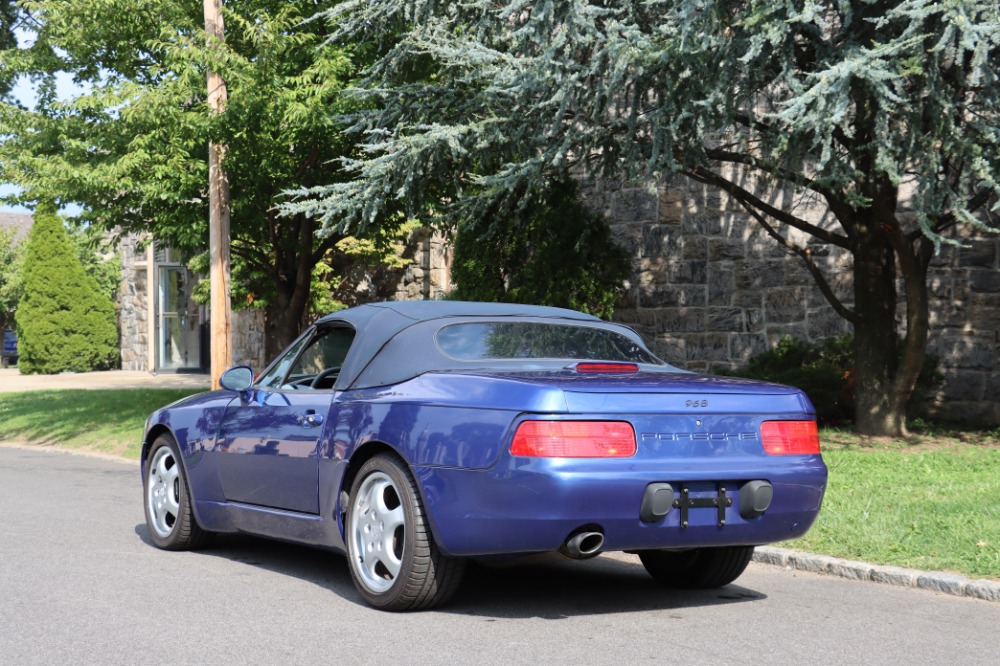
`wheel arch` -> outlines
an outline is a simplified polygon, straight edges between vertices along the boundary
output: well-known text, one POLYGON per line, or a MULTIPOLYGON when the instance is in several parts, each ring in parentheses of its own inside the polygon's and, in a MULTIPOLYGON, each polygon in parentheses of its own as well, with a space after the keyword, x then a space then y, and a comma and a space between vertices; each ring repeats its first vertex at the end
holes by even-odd
MULTIPOLYGON (((411 463, 401 451, 387 443, 377 440, 372 440, 358 447, 347 460, 347 465, 341 481, 336 503, 335 516, 342 537, 346 538, 346 528, 344 520, 347 509, 346 497, 348 496, 359 471, 367 461, 378 455, 388 453, 397 456, 409 469, 411 475, 413 475, 411 463)), ((417 488, 421 495, 421 502, 425 501, 418 481, 417 488)))
POLYGON ((192 502, 192 511, 195 521, 199 527, 205 529, 205 521, 200 514, 200 508, 194 500, 194 495, 192 490, 191 471, 188 466, 188 461, 181 441, 168 425, 162 423, 158 423, 150 427, 142 444, 140 456, 141 474, 144 482, 148 471, 146 467, 149 453, 153 443, 162 435, 168 435, 177 448, 178 462, 183 468, 190 498, 192 502))
MULTIPOLYGON (((140 461, 144 475, 147 469, 145 469, 146 463, 152 443, 161 435, 165 434, 169 435, 178 446, 177 438, 168 426, 161 423, 153 425, 146 434, 144 441, 142 443, 140 454, 140 461)), ((183 455, 180 456, 183 460, 183 455)))

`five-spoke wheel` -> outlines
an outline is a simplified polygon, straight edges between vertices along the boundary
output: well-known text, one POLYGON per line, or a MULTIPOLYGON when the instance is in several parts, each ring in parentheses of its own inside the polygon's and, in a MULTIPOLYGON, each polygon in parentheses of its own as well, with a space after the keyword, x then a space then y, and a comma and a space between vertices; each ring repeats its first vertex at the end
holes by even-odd
POLYGON ((144 479, 145 514, 152 541, 157 547, 170 550, 181 550, 198 548, 208 540, 210 534, 198 526, 193 514, 184 470, 180 460, 176 445, 170 436, 164 434, 155 439, 146 460, 146 473, 144 479))
POLYGON ((426 522, 417 487, 404 462, 395 455, 383 454, 370 459, 362 466, 354 481, 347 510, 346 537, 351 574, 357 589, 369 604, 385 610, 412 610, 428 608, 442 603, 452 596, 458 586, 464 567, 464 561, 445 557, 438 551, 426 522))
POLYGON ((180 467, 170 447, 161 445, 151 457, 148 466, 146 499, 150 530, 161 538, 166 539, 171 535, 180 513, 180 467))

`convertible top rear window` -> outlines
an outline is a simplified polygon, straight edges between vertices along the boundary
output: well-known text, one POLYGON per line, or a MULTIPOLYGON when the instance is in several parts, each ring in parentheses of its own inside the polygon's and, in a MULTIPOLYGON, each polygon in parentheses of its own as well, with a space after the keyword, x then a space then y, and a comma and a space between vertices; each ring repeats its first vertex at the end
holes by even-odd
POLYGON ((596 327, 521 321, 513 322, 461 323, 444 326, 436 332, 436 341, 442 352, 453 359, 464 361, 531 359, 601 360, 663 365, 661 361, 628 337, 614 331, 596 327))

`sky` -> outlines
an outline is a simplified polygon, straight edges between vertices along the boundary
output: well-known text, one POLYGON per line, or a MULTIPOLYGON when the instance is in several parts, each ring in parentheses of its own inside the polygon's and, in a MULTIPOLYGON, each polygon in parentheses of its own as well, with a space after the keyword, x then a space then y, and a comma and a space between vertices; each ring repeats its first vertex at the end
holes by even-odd
MULTIPOLYGON (((13 90, 14 96, 23 104, 29 108, 34 106, 36 98, 35 91, 28 81, 22 78, 16 84, 13 90)), ((69 99, 79 94, 83 90, 73 83, 69 75, 59 75, 57 79, 57 91, 60 99, 69 99)), ((21 206, 15 207, 0 203, 0 212, 29 212, 31 211, 21 206)), ((7 195, 18 191, 15 185, 0 183, 0 196, 7 195)), ((67 206, 63 211, 72 215, 79 211, 79 206, 67 206)))
MULTIPOLYGON (((15 97, 28 108, 33 108, 36 100, 34 87, 23 77, 16 82, 12 92, 15 97)), ((67 100, 77 95, 84 90, 72 82, 71 76, 64 74, 57 76, 57 93, 60 99, 67 100)), ((19 191, 15 186, 5 183, 0 183, 0 197, 19 191)), ((31 212, 23 207, 15 207, 0 203, 0 212, 31 212)), ((18 31, 19 45, 24 46, 32 39, 31 34, 23 31, 18 31)), ((80 209, 76 206, 71 206, 64 209, 66 213, 73 214, 80 209)))
MULTIPOLYGON (((34 92, 28 84, 22 78, 15 86, 13 93, 22 103, 33 102, 35 98, 34 92)), ((17 191, 17 188, 12 185, 6 184, 0 184, 0 196, 5 196, 17 191)), ((0 212, 28 212, 26 208, 8 206, 4 204, 0 203, 0 212)))

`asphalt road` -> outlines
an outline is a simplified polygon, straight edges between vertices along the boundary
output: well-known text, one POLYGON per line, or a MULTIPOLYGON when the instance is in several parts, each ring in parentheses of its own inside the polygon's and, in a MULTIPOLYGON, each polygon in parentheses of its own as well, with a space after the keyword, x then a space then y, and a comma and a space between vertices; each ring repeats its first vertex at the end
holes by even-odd
POLYGON ((455 602, 442 610, 413 614, 387 614, 364 607, 352 586, 343 557, 321 551, 242 537, 225 537, 212 549, 194 553, 164 553, 149 544, 141 506, 141 486, 136 464, 51 451, 0 447, 0 664, 398 664, 760 664, 996 664, 1000 646, 1000 604, 784 570, 754 563, 735 585, 712 592, 680 593, 657 589, 631 556, 604 556, 585 562, 554 560, 503 569, 473 568, 455 602))

